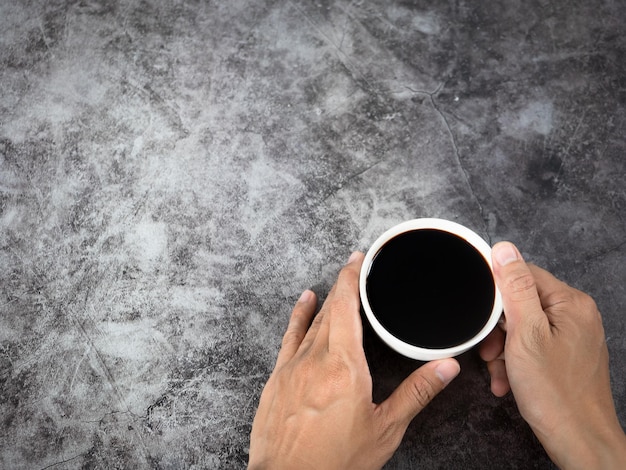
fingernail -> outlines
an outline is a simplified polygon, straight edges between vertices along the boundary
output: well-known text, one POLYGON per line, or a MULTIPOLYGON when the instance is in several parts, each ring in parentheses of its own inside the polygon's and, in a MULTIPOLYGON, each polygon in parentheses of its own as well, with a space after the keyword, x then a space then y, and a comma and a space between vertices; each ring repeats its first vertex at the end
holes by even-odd
POLYGON ((517 249, 512 243, 508 242, 501 242, 493 247, 493 256, 496 262, 501 266, 505 266, 510 263, 518 260, 522 258, 517 249))
POLYGON ((460 370, 460 365, 454 360, 447 360, 439 363, 435 369, 435 373, 440 380, 446 385, 447 385, 459 374, 460 370))
POLYGON ((350 255, 350 256, 348 260, 348 264, 349 264, 355 261, 359 258, 360 254, 357 250, 350 255))
POLYGON ((311 301, 313 296, 313 292, 310 290, 305 290, 301 295, 299 299, 298 300, 299 303, 307 303, 311 301))

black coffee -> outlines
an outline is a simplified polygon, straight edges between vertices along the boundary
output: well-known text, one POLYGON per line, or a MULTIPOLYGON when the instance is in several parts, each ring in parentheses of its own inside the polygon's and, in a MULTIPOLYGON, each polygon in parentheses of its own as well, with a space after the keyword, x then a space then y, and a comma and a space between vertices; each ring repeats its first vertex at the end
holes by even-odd
POLYGON ((372 310, 377 319, 392 335, 409 344, 423 348, 440 349, 458 345, 470 339, 483 328, 492 311, 495 293, 494 280, 489 266, 483 256, 470 244, 456 235, 433 229, 421 229, 403 233, 388 241, 375 256, 367 278, 367 295, 372 310))

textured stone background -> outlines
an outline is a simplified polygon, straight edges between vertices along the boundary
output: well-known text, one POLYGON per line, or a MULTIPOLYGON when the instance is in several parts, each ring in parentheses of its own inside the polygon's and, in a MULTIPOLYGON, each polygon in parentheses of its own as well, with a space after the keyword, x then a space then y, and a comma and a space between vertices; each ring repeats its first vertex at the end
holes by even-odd
MULTIPOLYGON (((352 249, 365 249, 383 230, 403 220, 423 216, 445 217, 470 226, 491 242, 509 238, 520 246, 525 256, 595 297, 603 313, 611 358, 612 384, 621 421, 626 424, 626 244, 626 140, 626 3, 595 0, 468 1, 330 0, 192 1, 0 0, 0 468, 243 468, 247 460, 248 436, 260 390, 271 370, 291 308, 301 291, 311 286, 323 298, 352 249)), ((511 397, 496 399, 489 394, 487 372, 474 351, 461 356, 463 374, 414 421, 389 468, 553 468, 518 413, 511 397)), ((418 365, 389 352, 368 333, 365 340, 379 399, 418 365)))

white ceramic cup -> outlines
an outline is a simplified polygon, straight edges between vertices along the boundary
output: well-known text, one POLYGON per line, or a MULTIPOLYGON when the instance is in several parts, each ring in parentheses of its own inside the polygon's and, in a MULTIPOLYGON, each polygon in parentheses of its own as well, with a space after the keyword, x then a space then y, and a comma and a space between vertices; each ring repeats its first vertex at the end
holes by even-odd
POLYGON ((395 237, 406 232, 425 229, 447 232, 463 239, 481 254, 489 268, 493 279, 493 269, 491 261, 491 248, 481 237, 467 227, 448 220, 433 218, 423 218, 406 221, 390 228, 375 241, 366 254, 360 273, 359 286, 362 306, 370 324, 379 337, 390 347, 399 353, 410 358, 422 361, 427 361, 456 356, 467 351, 485 338, 497 324, 502 314, 502 304, 501 295, 494 281, 493 287, 494 291, 493 308, 486 322, 481 330, 468 340, 460 344, 440 349, 429 349, 409 344, 390 333, 379 321, 372 310, 367 294, 367 280, 373 261, 385 244, 395 237))

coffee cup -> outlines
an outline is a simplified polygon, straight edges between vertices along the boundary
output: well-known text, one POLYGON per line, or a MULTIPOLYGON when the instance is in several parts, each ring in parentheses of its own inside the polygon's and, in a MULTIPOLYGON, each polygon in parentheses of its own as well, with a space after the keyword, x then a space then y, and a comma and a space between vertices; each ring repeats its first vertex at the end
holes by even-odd
POLYGON ((485 338, 497 324, 502 314, 502 299, 494 280, 491 261, 491 249, 487 242, 469 228, 448 220, 433 218, 420 218, 401 223, 389 229, 374 242, 366 254, 360 274, 359 287, 362 306, 369 323, 383 342, 399 353, 413 359, 425 361, 455 356, 467 351, 485 338))

